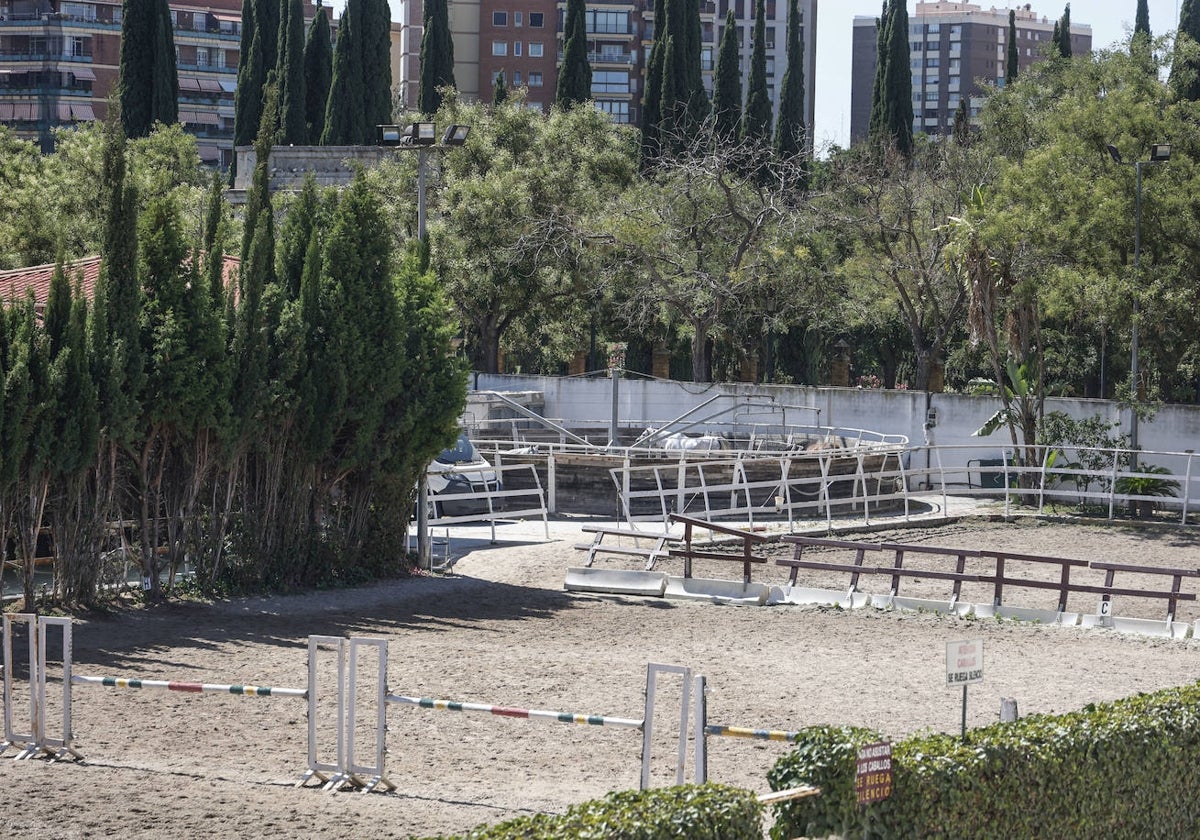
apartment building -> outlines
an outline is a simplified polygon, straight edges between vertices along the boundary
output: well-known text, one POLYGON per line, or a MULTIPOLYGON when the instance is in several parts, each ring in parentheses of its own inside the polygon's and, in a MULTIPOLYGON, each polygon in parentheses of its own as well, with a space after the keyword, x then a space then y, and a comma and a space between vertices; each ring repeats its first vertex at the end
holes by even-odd
MULTIPOLYGON (((964 97, 968 101, 972 118, 978 115, 983 90, 987 85, 1003 86, 1007 63, 1009 9, 950 2, 917 2, 915 14, 910 17, 910 63, 912 75, 913 130, 932 135, 946 135, 952 131, 955 113, 964 97)), ((877 53, 876 18, 856 17, 853 23, 852 54, 851 143, 860 142, 868 135, 877 53)), ((1037 14, 1029 3, 1014 9, 1020 70, 1046 57, 1057 19, 1037 14)), ((1092 44, 1091 26, 1071 21, 1072 54, 1090 53, 1092 44)))
MULTIPOLYGON (((562 35, 566 4, 552 0, 450 0, 451 28, 455 46, 455 78, 462 96, 490 101, 495 77, 502 70, 508 87, 527 87, 529 103, 547 110, 553 102, 563 47, 562 35), (477 55, 477 66, 469 59, 477 55)), ((612 116, 615 122, 639 125, 646 72, 654 37, 654 0, 607 0, 586 4, 588 55, 592 70, 592 93, 596 106, 612 116)), ((754 0, 696 0, 700 5, 702 32, 701 64, 706 86, 711 90, 715 59, 728 8, 733 4, 741 46, 743 86, 747 86, 753 31, 754 0)), ((422 11, 422 0, 401 0, 393 5, 400 18, 400 93, 409 108, 417 105, 422 11)), ((778 93, 786 67, 787 0, 770 0, 766 3, 768 87, 777 112, 778 93)), ((799 0, 805 50, 806 120, 811 127, 814 113, 815 35, 817 0, 799 0)))
MULTIPOLYGON (((48 151, 53 146, 52 129, 106 118, 108 97, 116 85, 119 68, 122 7, 120 0, 0 0, 0 121, 48 151)), ((242 0, 205 0, 194 4, 170 2, 179 80, 179 119, 187 132, 196 136, 201 160, 211 165, 227 167, 233 159, 234 100, 240 48, 242 0)), ((306 19, 311 20, 316 10, 312 4, 304 4, 306 19)))

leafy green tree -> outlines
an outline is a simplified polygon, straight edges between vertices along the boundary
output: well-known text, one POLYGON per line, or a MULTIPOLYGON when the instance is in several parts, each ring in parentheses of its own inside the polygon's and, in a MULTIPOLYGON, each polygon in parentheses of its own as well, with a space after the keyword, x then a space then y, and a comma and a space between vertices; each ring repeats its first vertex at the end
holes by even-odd
POLYGON ((772 106, 766 82, 765 21, 765 0, 756 0, 754 31, 746 104, 742 122, 742 142, 760 143, 769 141, 771 136, 772 106))
POLYGON ((122 36, 117 90, 123 127, 127 137, 140 137, 148 135, 156 122, 173 123, 178 119, 178 85, 172 25, 167 0, 124 0, 122 15, 122 36))
POLYGON ((970 144, 972 132, 968 102, 967 98, 961 98, 955 112, 952 130, 952 137, 958 145, 965 146, 970 144))
POLYGON ((431 115, 439 110, 443 98, 438 88, 456 86, 454 75, 454 53, 446 0, 429 0, 424 4, 423 25, 423 35, 421 47, 418 108, 421 113, 431 115))
POLYGON ((1017 31, 1014 10, 1010 10, 1007 37, 1007 49, 1005 79, 1005 84, 1011 84, 1019 77, 1019 51, 1017 45, 1017 31))
POLYGON ((731 142, 740 136, 742 97, 739 46, 737 34, 738 29, 734 10, 730 7, 720 43, 714 75, 714 87, 712 110, 715 137, 724 142, 731 142))
POLYGON ((586 29, 585 6, 584 0, 567 0, 564 33, 565 40, 563 61, 559 69, 555 101, 559 107, 570 108, 590 100, 592 72, 587 54, 587 46, 588 34, 586 29))
POLYGON ((804 153, 806 146, 805 106, 804 93, 804 48, 800 36, 800 15, 796 0, 790 0, 787 27, 787 45, 786 49, 787 65, 780 90, 779 113, 774 142, 774 149, 777 156, 786 159, 793 158, 804 153))
POLYGON ((306 116, 307 100, 304 55, 304 21, 301 0, 283 0, 277 52, 276 78, 280 87, 280 132, 279 143, 287 145, 306 145, 308 136, 306 116))
POLYGON ((332 53, 330 29, 324 6, 319 6, 309 29, 304 52, 305 93, 306 100, 305 115, 307 136, 312 143, 319 142, 324 132, 325 116, 332 79, 332 53))
POLYGON ((237 90, 235 96, 234 146, 248 146, 254 142, 262 116, 262 104, 269 73, 277 67, 280 35, 281 0, 243 0, 242 15, 242 31, 240 47, 237 90))
MULTIPOLYGON (((509 330, 526 323, 525 335, 536 334, 538 323, 562 323, 564 313, 580 299, 592 256, 586 219, 611 202, 633 177, 636 165, 636 139, 628 129, 615 127, 596 109, 578 108, 541 115, 510 101, 488 112, 480 106, 458 103, 442 112, 440 120, 474 125, 467 146, 443 158, 443 185, 437 199, 440 221, 431 226, 432 263, 466 329, 466 348, 478 370, 497 371, 501 346, 509 330)), ((383 171, 380 178, 393 179, 383 171)))

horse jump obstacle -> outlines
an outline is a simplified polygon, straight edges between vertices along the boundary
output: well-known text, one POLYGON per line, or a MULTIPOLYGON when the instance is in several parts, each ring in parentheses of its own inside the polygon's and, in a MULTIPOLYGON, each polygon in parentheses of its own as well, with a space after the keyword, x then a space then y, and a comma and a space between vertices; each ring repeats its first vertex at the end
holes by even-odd
POLYGON ((0 745, 0 755, 10 746, 22 747, 17 759, 45 755, 55 760, 69 756, 82 761, 84 756, 75 746, 71 724, 72 686, 97 686, 118 689, 154 689, 194 694, 219 693, 253 697, 289 697, 306 699, 308 706, 308 769, 295 786, 302 787, 315 778, 326 792, 350 788, 366 792, 381 789, 394 790, 396 786, 385 776, 387 713, 389 704, 410 705, 428 709, 485 713, 498 716, 640 730, 642 734, 641 788, 649 788, 652 733, 658 677, 675 674, 683 679, 676 779, 678 785, 684 781, 692 673, 687 667, 648 664, 644 718, 634 719, 392 695, 387 688, 388 640, 313 635, 308 638, 308 684, 306 688, 269 687, 244 684, 204 683, 72 674, 72 620, 21 614, 3 616, 3 711, 5 740, 0 745), (29 673, 30 721, 28 731, 18 731, 12 719, 17 697, 13 683, 12 624, 25 623, 29 628, 29 673), (46 718, 46 670, 47 628, 58 627, 62 635, 62 736, 50 736, 46 718), (357 751, 356 735, 360 705, 359 678, 361 652, 374 649, 377 664, 372 695, 374 705, 373 742, 367 764, 357 751), (332 727, 322 728, 318 673, 321 654, 327 651, 335 652, 336 708, 332 727), (337 733, 333 757, 321 753, 321 731, 337 733))

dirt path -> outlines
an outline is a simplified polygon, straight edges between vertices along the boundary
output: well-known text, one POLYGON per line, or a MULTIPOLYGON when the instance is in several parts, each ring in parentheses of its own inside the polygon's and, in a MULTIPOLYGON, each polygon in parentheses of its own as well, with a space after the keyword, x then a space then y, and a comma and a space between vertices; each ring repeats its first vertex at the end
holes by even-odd
MULTIPOLYGON (((897 736, 921 730, 957 730, 961 696, 944 686, 944 644, 963 637, 985 639, 986 680, 969 694, 968 725, 995 721, 1001 697, 1016 697, 1022 713, 1062 711, 1197 679, 1197 640, 1173 641, 1101 631, 966 620, 930 614, 789 607, 756 608, 573 595, 561 590, 564 571, 580 559, 567 542, 480 549, 459 562, 451 576, 391 582, 357 590, 226 602, 215 605, 177 604, 150 612, 86 619, 75 626, 76 673, 192 681, 304 687, 308 634, 363 635, 390 640, 389 690, 401 694, 640 719, 647 661, 686 665, 708 677, 710 722, 785 730, 818 723, 854 723, 897 736)), ((11 836, 90 837, 116 832, 136 837, 232 836, 258 832, 281 837, 407 837, 454 831, 532 811, 552 811, 638 783, 640 739, 636 732, 394 707, 389 712, 389 776, 399 789, 388 795, 327 794, 292 787, 305 768, 307 727, 304 700, 125 691, 87 686, 76 688, 73 731, 88 761, 82 764, 0 760, 0 796, 11 836)), ((992 546, 1079 558, 1200 566, 1200 542, 1193 536, 1102 527, 974 522, 904 532, 904 539, 938 544, 992 546)), ((766 791, 765 772, 786 745, 712 738, 710 778, 766 791)), ((657 716, 653 769, 656 785, 670 782, 678 686, 667 680, 657 716)), ((783 572, 769 566, 765 577, 782 582, 783 572)), ((1200 619, 1193 604, 1179 617, 1200 619)))

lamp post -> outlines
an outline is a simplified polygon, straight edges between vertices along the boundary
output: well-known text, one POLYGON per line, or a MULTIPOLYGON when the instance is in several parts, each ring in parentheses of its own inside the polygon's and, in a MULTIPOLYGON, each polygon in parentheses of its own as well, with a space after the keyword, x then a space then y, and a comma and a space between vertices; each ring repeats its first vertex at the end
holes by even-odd
MULTIPOLYGON (((438 144, 436 124, 431 121, 413 123, 403 129, 394 125, 377 125, 378 144, 382 146, 416 149, 418 156, 417 179, 417 238, 424 244, 426 237, 426 189, 427 155, 430 150, 441 150, 464 145, 471 129, 468 125, 452 124, 447 128, 438 144)), ((418 566, 427 569, 432 568, 431 542, 428 524, 429 495, 427 473, 422 471, 418 484, 417 515, 417 544, 418 566)))
MULTIPOLYGON (((1140 395, 1140 375, 1138 362, 1139 342, 1138 330, 1140 277, 1142 169, 1144 164, 1166 163, 1171 157, 1171 145, 1167 143, 1151 144, 1149 161, 1133 161, 1136 183, 1135 200, 1134 287, 1132 295, 1131 354, 1131 378, 1132 398, 1130 428, 1131 468, 1136 471, 1138 443, 1138 422, 1137 405, 1140 395)), ((1124 164, 1120 151, 1110 143, 1105 147, 1116 164, 1124 164)))

